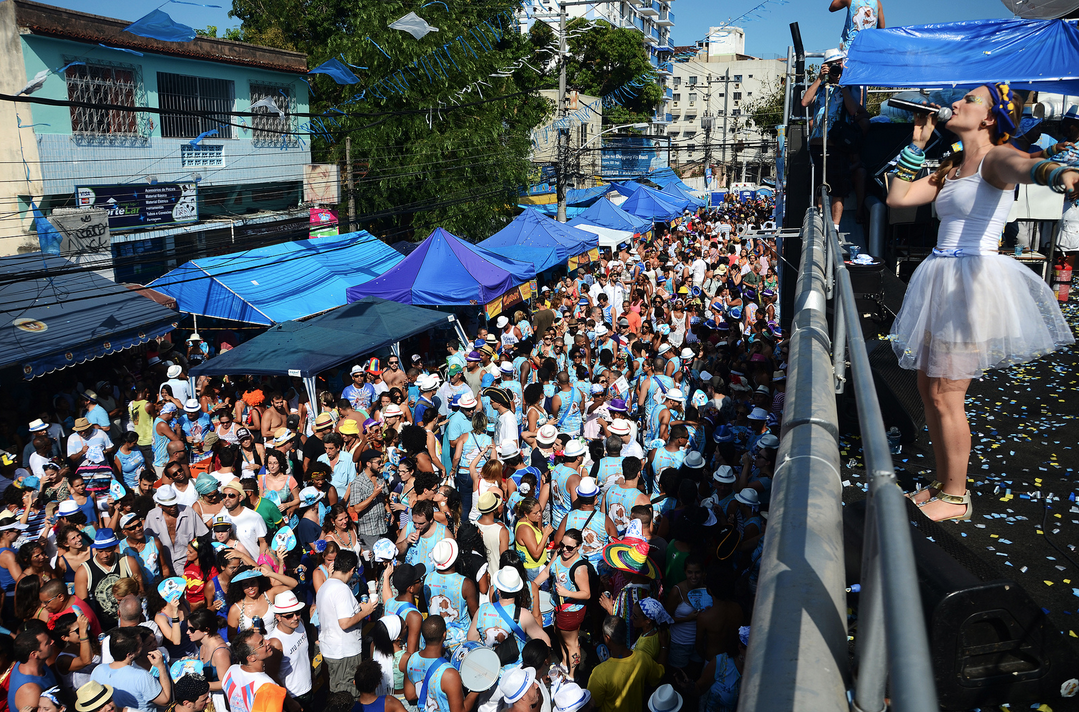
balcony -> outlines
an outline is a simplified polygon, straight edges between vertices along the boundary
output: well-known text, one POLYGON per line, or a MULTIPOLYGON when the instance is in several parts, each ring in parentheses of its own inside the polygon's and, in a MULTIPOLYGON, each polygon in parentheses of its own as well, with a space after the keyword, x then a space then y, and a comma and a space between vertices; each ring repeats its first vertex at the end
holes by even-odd
POLYGON ((627 0, 629 4, 635 6, 639 6, 643 4, 650 4, 650 0, 627 0))
POLYGON ((661 7, 658 0, 652 0, 652 2, 643 4, 638 10, 638 13, 643 16, 655 17, 659 15, 661 7))
POLYGON ((659 18, 655 21, 657 25, 668 27, 675 25, 675 14, 669 10, 660 13, 659 18))
POLYGON ((665 92, 665 94, 666 98, 671 99, 673 98, 673 89, 671 88, 667 88, 665 92))
POLYGON ((668 44, 665 42, 654 48, 654 51, 658 53, 673 53, 673 47, 668 44))
POLYGON ((651 123, 656 124, 669 124, 672 120, 672 114, 665 114, 663 115, 656 115, 651 118, 651 123))
POLYGON ((657 65, 657 70, 660 75, 665 76, 670 76, 673 74, 672 65, 670 62, 662 62, 657 65))

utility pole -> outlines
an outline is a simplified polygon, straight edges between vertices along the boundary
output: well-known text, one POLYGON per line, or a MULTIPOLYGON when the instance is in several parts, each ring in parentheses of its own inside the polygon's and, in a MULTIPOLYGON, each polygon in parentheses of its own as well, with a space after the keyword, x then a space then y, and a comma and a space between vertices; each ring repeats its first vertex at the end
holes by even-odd
MULTIPOLYGON (((557 220, 564 223, 567 219, 566 211, 567 189, 567 169, 569 133, 567 128, 559 126, 557 137, 557 179, 556 184, 557 206, 557 220)), ((564 119, 566 115, 566 56, 568 51, 566 37, 567 12, 565 0, 561 0, 560 5, 559 23, 560 39, 560 64, 558 106, 558 120, 564 119)))
POLYGON ((721 163, 723 167, 724 179, 728 188, 730 184, 728 173, 726 160, 727 154, 728 123, 729 110, 728 112, 730 74, 729 65, 725 71, 724 80, 724 99, 723 122, 722 155, 721 163))
POLYGON ((351 137, 346 135, 346 166, 347 182, 349 194, 348 199, 348 228, 345 232, 352 232, 356 221, 355 210, 355 196, 354 169, 351 157, 351 137))

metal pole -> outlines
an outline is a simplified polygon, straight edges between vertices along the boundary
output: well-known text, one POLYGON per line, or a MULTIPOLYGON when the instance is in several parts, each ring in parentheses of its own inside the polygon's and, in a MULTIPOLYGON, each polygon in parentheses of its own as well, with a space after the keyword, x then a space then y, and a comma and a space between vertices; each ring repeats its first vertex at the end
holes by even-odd
POLYGON ((730 188, 730 182, 726 164, 728 131, 728 120, 729 86, 730 76, 729 65, 725 72, 724 81, 724 97, 722 157, 721 162, 723 166, 724 174, 725 187, 730 188))
POLYGON ((786 69, 786 80, 784 90, 784 95, 783 116, 780 123, 784 125, 789 124, 794 80, 793 64, 794 60, 793 46, 788 46, 786 69))
MULTIPOLYGON (((560 125, 557 136, 558 140, 557 156, 558 164, 556 189, 557 193, 557 220, 564 223, 567 219, 566 210, 567 184, 568 130, 560 125)), ((560 44, 560 64, 558 106, 558 116, 560 120, 566 117, 566 58, 567 52, 566 29, 567 14, 565 2, 561 2, 559 18, 560 44)))
POLYGON ((351 136, 346 136, 346 159, 347 181, 349 193, 348 202, 348 228, 345 232, 352 232, 356 223, 355 202, 354 168, 351 156, 351 136))
POLYGON ((887 660, 880 569, 880 554, 876 529, 872 524, 875 516, 872 496, 867 501, 862 563, 862 590, 859 597, 858 632, 856 637, 855 670, 856 678, 854 699, 852 705, 853 712, 885 712, 884 698, 887 680, 887 660))

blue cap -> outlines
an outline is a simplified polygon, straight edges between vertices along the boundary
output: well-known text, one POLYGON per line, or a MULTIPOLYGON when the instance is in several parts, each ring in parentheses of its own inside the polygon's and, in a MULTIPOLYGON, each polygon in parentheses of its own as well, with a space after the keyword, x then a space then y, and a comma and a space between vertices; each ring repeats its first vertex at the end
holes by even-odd
POLYGON ((486 372, 481 379, 481 387, 486 388, 490 386, 494 383, 494 376, 486 372))

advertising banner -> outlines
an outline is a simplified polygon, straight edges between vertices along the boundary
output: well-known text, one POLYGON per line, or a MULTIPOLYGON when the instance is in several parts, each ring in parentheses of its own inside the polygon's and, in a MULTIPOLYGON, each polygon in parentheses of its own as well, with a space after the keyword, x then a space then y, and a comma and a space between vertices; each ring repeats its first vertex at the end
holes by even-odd
POLYGON ((198 221, 197 184, 193 183, 172 183, 89 186, 76 186, 76 205, 80 208, 100 208, 107 211, 109 230, 117 230, 167 226, 198 221))

